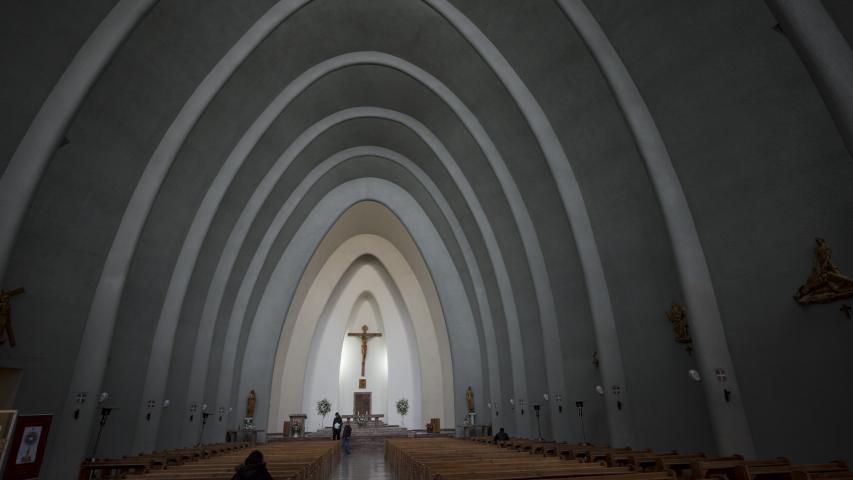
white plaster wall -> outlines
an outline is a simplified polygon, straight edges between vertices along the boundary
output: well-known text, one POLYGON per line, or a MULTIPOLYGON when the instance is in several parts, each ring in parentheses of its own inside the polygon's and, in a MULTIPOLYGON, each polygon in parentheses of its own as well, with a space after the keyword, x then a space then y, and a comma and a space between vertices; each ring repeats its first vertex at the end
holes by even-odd
MULTIPOLYGON (((386 413, 388 374, 388 358, 385 336, 371 338, 368 342, 368 353, 365 365, 365 376, 368 380, 366 388, 358 389, 358 380, 361 376, 361 341, 359 337, 344 336, 338 381, 339 387, 338 409, 342 414, 354 414, 354 392, 372 392, 371 413, 386 413)), ((352 309, 351 318, 346 330, 347 334, 361 332, 361 325, 367 325, 370 333, 383 333, 382 318, 376 301, 372 294, 366 292, 361 295, 352 309)))
MULTIPOLYGON (((405 421, 408 426, 425 423, 424 418, 439 417, 444 424, 453 424, 453 406, 450 391, 445 385, 452 382, 453 373, 450 367, 450 351, 441 308, 430 308, 430 298, 438 305, 438 300, 429 277, 422 281, 407 257, 398 248, 406 247, 411 239, 395 215, 378 203, 364 202, 355 206, 340 218, 332 232, 324 239, 324 243, 337 236, 337 230, 348 225, 363 228, 377 222, 389 233, 389 237, 358 233, 358 229, 345 228, 334 249, 319 249, 317 255, 327 259, 317 268, 318 272, 302 278, 314 278, 311 283, 302 287, 304 291, 287 316, 293 319, 293 327, 287 328, 280 339, 273 378, 269 431, 278 432, 289 414, 304 407, 304 386, 308 377, 307 364, 311 345, 303 339, 313 336, 324 307, 337 302, 336 297, 341 293, 335 289, 351 272, 353 263, 368 254, 381 259, 382 275, 390 278, 402 306, 398 308, 409 313, 415 332, 415 340, 411 342, 420 357, 421 374, 421 403, 413 396, 391 394, 389 401, 392 406, 401 395, 410 400, 410 412, 405 421)), ((412 255, 418 255, 417 247, 404 249, 412 255)), ((388 422, 398 423, 400 418, 393 413, 388 422)))
MULTIPOLYGON (((373 346, 369 344, 367 369, 368 391, 372 391, 373 413, 389 414, 393 409, 390 404, 403 397, 410 399, 410 418, 421 421, 421 371, 418 355, 419 348, 414 336, 410 317, 389 277, 380 273, 381 265, 374 259, 356 264, 352 275, 345 275, 336 289, 341 294, 332 296, 317 324, 309 355, 302 404, 304 413, 308 414, 306 430, 320 429, 322 418, 316 412, 316 403, 320 398, 337 399, 340 405, 343 398, 349 398, 349 410, 345 409, 343 413, 351 413, 353 385, 359 375, 333 382, 334 372, 340 372, 345 334, 349 331, 359 331, 361 325, 367 324, 370 330, 384 331, 384 340, 374 339, 370 343, 376 342, 377 350, 371 351, 373 346), (366 313, 359 306, 366 293, 375 299, 379 311, 366 313), (345 388, 340 385, 348 380, 350 386, 345 388), (382 362, 386 355, 392 362, 382 362)), ((349 360, 355 359, 356 369, 360 369, 360 348, 358 339, 353 338, 355 349, 348 348, 349 360)), ((437 344, 431 347, 437 350, 437 344)))

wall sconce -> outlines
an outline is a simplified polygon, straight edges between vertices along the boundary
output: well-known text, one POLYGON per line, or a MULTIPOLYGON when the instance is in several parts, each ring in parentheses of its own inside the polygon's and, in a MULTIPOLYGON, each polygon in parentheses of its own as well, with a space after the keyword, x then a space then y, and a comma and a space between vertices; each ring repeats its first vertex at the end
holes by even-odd
POLYGON ((163 401, 163 408, 165 408, 169 407, 170 403, 170 401, 171 400, 167 399, 163 401))
POLYGON ((515 410, 515 405, 514 400, 513 398, 509 398, 509 402, 513 411, 515 410))
POLYGON ((149 410, 150 411, 146 413, 146 422, 150 421, 151 417, 151 413, 150 410, 154 408, 156 406, 156 402, 153 400, 149 400, 146 405, 146 406, 149 410))
POLYGON ((102 404, 109 398, 109 393, 107 392, 102 392, 99 397, 98 401, 101 405, 102 404))
POLYGON ((225 412, 225 408, 223 407, 219 407, 218 409, 219 421, 221 422, 223 418, 223 416, 225 412))
MULTIPOLYGON (((78 404, 84 404, 87 398, 87 392, 79 392, 75 398, 75 402, 78 404)), ((75 420, 79 418, 80 408, 76 408, 73 413, 73 417, 75 420)))
POLYGON ((700 373, 696 370, 691 368, 688 372, 689 377, 694 381, 697 382, 701 382, 701 377, 700 373))
MULTIPOLYGON (((613 385, 612 387, 612 391, 614 395, 619 396, 621 393, 621 387, 618 385, 613 385)), ((618 399, 616 403, 617 409, 617 410, 621 411, 623 406, 622 402, 618 399)))
POLYGON ((191 404, 189 410, 191 414, 189 418, 189 420, 191 423, 194 419, 194 414, 197 410, 197 404, 193 403, 195 404, 191 404))
POLYGON ((561 413, 562 413, 562 402, 563 398, 561 394, 556 394, 555 397, 556 403, 557 401, 558 412, 561 413))
POLYGON ((527 402, 523 399, 519 399, 519 403, 520 411, 521 415, 524 415, 524 410, 526 403, 527 402))
POLYGON ((604 395, 605 392, 603 387, 601 385, 597 385, 595 388, 595 391, 600 395, 604 395))

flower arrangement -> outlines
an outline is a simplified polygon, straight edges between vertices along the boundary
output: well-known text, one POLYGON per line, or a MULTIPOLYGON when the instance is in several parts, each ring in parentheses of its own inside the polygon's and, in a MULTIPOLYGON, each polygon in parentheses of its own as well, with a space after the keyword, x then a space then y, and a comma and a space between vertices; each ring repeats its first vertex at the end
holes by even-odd
POLYGON ((358 412, 355 416, 354 419, 357 425, 362 427, 366 425, 368 420, 368 418, 367 414, 358 412))
POLYGON ((332 405, 325 397, 317 402, 317 413, 322 416, 323 419, 321 424, 321 428, 324 428, 325 417, 330 413, 332 405))
POLYGON ((397 412, 401 415, 403 426, 404 424, 404 416, 408 413, 409 409, 409 404, 408 399, 404 398, 400 398, 396 403, 396 408, 397 412))

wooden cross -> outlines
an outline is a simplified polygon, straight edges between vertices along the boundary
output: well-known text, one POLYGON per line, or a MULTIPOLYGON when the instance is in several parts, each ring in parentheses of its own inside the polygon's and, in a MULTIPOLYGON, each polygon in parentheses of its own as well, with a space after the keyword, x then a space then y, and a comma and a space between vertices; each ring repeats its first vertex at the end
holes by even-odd
POLYGON ((361 376, 364 377, 365 375, 365 366, 367 351, 367 342, 370 338, 382 336, 382 333, 368 333, 368 329, 367 325, 363 325, 361 329, 363 333, 348 333, 347 336, 361 337, 361 351, 362 355, 361 368, 361 376))

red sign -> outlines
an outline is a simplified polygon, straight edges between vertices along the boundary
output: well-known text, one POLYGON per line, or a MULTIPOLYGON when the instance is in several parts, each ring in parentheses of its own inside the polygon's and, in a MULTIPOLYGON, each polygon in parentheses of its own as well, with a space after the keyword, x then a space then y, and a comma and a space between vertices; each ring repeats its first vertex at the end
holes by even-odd
POLYGON ((11 447, 8 453, 8 457, 4 476, 4 480, 19 480, 37 478, 43 461, 49 431, 53 415, 23 415, 18 418, 14 435, 11 440, 11 447))

